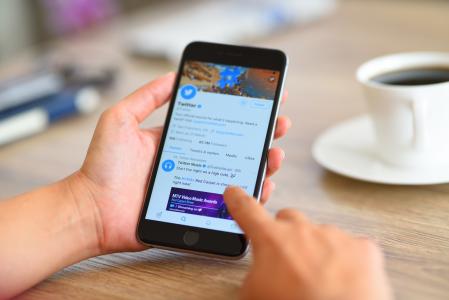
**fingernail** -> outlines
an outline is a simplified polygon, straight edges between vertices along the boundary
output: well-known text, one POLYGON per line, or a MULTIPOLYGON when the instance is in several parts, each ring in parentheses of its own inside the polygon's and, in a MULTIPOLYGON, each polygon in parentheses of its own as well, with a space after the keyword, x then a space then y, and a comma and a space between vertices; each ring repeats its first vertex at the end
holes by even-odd
POLYGON ((281 150, 281 154, 282 160, 286 158, 285 157, 286 155, 284 150, 281 150))

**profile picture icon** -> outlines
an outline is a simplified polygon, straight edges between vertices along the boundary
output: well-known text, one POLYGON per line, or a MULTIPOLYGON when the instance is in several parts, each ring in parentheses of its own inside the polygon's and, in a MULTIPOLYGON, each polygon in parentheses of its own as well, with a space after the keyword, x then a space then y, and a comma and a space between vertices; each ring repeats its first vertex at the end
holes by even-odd
POLYGON ((163 170, 163 171, 168 172, 170 172, 174 170, 175 166, 175 162, 173 160, 169 159, 163 161, 161 166, 163 170))
POLYGON ((197 88, 193 85, 189 84, 182 86, 180 92, 181 97, 186 100, 190 100, 190 99, 194 98, 197 92, 197 88))

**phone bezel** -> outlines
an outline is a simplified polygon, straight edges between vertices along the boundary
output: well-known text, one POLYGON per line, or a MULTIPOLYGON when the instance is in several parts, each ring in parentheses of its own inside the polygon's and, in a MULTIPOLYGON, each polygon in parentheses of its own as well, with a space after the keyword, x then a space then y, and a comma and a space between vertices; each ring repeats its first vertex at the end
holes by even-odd
POLYGON ((182 56, 170 101, 166 119, 156 157, 154 161, 137 229, 137 237, 140 242, 147 245, 167 249, 178 250, 228 258, 241 258, 245 253, 248 246, 248 241, 243 234, 234 233, 151 220, 145 218, 154 184, 157 171, 154 167, 159 165, 162 153, 162 146, 165 142, 168 127, 173 111, 176 95, 179 85, 183 66, 186 61, 191 60, 221 64, 233 65, 274 70, 280 72, 278 85, 276 89, 274 101, 263 149, 255 188, 253 196, 259 200, 262 184, 264 179, 268 152, 273 136, 284 80, 287 63, 287 56, 280 50, 242 46, 237 46, 203 42, 193 42, 186 46, 182 56), (187 246, 183 241, 184 232, 193 230, 199 233, 201 237, 198 243, 192 246, 187 246))

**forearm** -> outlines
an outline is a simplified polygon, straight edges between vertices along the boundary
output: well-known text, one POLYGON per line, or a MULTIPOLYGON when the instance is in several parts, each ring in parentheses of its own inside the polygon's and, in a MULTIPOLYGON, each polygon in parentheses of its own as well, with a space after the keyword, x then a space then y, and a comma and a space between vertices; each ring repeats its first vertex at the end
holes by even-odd
POLYGON ((59 182, 19 196, 0 202, 0 298, 6 298, 17 294, 27 289, 64 267, 85 259, 99 254, 98 243, 98 234, 95 221, 95 211, 88 199, 80 199, 74 195, 70 180, 65 179, 59 182))

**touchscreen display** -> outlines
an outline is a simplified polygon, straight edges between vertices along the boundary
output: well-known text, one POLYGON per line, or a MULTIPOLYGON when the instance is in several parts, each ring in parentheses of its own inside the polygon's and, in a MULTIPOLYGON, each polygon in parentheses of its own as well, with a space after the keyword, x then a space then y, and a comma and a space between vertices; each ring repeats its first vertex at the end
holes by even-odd
POLYGON ((181 78, 160 161, 158 166, 155 180, 146 214, 146 219, 236 233, 242 232, 229 214, 224 203, 222 194, 228 185, 240 186, 251 196, 254 192, 260 163, 280 74, 278 71, 195 61, 186 61, 182 70, 181 78))

